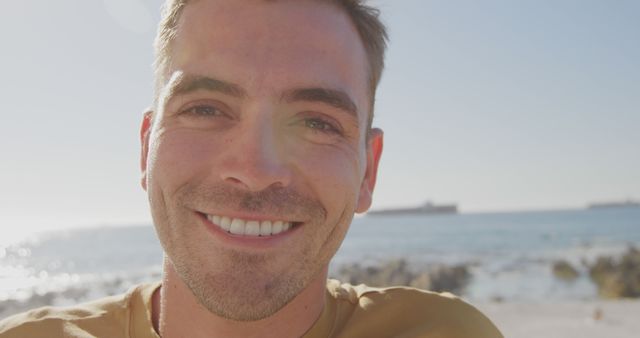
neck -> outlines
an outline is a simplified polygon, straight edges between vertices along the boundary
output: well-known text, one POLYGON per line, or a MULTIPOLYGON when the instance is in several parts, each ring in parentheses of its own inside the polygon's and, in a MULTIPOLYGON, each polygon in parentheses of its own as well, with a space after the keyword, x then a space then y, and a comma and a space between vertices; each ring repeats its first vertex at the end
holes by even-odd
POLYGON ((243 322, 235 321, 220 317, 210 312, 198 302, 194 295, 175 271, 169 260, 165 259, 162 285, 160 291, 153 295, 152 321, 155 329, 163 338, 182 337, 240 337, 244 338, 259 337, 301 337, 314 323, 319 317, 323 309, 327 274, 327 266, 323 269, 313 281, 287 305, 269 317, 256 321, 243 322))

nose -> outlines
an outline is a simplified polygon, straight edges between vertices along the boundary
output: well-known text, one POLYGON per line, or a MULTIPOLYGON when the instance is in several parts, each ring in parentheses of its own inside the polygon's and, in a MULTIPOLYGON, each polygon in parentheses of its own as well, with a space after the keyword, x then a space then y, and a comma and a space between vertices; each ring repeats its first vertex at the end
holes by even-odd
POLYGON ((234 135, 228 141, 225 155, 222 159, 220 175, 222 180, 239 188, 257 192, 273 186, 278 187, 284 187, 289 185, 291 181, 291 170, 285 158, 282 143, 278 139, 278 135, 272 124, 267 121, 245 125, 236 129, 234 135))

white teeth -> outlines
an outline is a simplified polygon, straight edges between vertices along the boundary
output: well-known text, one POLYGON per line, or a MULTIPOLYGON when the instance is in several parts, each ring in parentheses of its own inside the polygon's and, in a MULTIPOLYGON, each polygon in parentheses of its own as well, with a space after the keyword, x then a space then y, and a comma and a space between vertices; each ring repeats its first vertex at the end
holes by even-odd
POLYGON ((242 235, 244 235, 245 227, 245 221, 241 219, 236 218, 235 217, 231 223, 231 226, 229 231, 233 234, 242 235))
POLYGON ((279 234, 283 229, 283 222, 281 221, 277 221, 272 224, 272 234, 279 234))
POLYGON ((261 221, 251 220, 249 221, 237 218, 230 218, 225 216, 207 215, 207 219, 214 224, 226 231, 233 234, 238 235, 252 236, 254 237, 275 235, 289 230, 292 226, 292 222, 274 221, 261 221))
POLYGON ((259 236, 260 234, 260 223, 257 221, 248 221, 245 226, 245 230, 244 234, 250 236, 259 236))
POLYGON ((260 235, 263 236, 267 236, 271 235, 272 231, 272 222, 270 221, 262 221, 260 227, 260 235))
POLYGON ((229 231, 230 229, 231 223, 231 219, 228 217, 221 217, 220 224, 219 222, 220 227, 226 231, 229 231))

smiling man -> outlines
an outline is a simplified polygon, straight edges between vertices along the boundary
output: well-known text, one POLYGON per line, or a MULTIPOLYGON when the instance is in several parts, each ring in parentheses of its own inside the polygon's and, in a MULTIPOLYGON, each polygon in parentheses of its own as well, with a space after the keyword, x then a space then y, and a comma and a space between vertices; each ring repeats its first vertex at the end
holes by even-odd
POLYGON ((356 212, 365 212, 370 207, 383 140, 382 131, 371 127, 375 91, 382 72, 386 34, 375 10, 358 0, 169 0, 166 5, 156 42, 156 101, 153 109, 145 114, 141 128, 143 187, 148 193, 153 220, 165 253, 163 282, 139 286, 123 296, 112 297, 68 309, 45 308, 12 317, 0 325, 4 337, 300 337, 500 337, 500 333, 480 312, 453 296, 400 287, 380 289, 342 284, 327 278, 328 264, 338 249, 356 212))

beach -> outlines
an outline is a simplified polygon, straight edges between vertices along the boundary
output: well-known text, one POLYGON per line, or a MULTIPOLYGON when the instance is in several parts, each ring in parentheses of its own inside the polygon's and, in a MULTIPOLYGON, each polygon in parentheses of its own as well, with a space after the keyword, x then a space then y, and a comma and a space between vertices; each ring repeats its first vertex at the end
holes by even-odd
POLYGON ((631 338, 638 337, 640 330, 640 300, 585 301, 506 302, 500 303, 496 302, 477 304, 473 304, 489 317, 502 332, 506 338, 570 338, 631 338))

